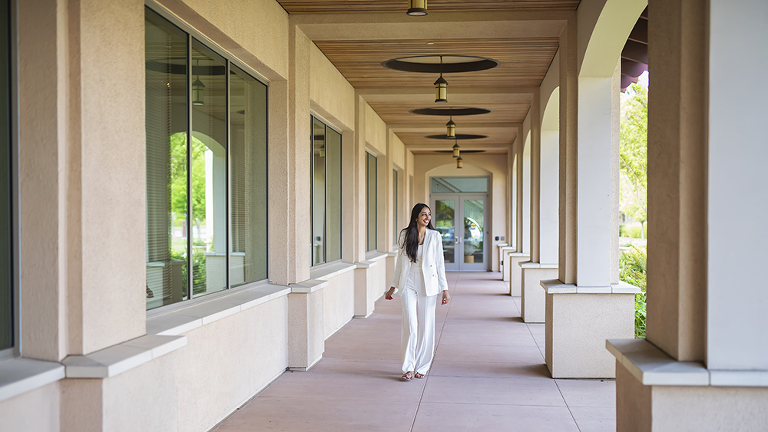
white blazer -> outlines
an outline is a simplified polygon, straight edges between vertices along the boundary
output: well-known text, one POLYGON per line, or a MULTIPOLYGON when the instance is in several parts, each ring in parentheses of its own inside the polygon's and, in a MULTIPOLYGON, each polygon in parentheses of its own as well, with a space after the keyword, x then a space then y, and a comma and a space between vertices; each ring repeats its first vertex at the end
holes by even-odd
MULTIPOLYGON (((425 292, 427 296, 432 296, 436 295, 440 292, 448 289, 445 273, 442 240, 440 233, 436 230, 432 230, 427 227, 422 250, 422 271, 424 278, 424 282, 425 292)), ((399 247, 393 279, 389 287, 395 287, 395 292, 403 289, 408 277, 412 263, 403 246, 399 247)), ((402 245, 402 239, 403 233, 401 233, 398 244, 402 245)))

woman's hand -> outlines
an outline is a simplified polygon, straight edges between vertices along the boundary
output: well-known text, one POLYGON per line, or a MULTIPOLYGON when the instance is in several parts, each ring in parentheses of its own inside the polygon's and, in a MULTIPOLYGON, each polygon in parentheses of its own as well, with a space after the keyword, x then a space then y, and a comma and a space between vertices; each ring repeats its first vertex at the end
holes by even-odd
POLYGON ((385 299, 388 300, 392 300, 393 298, 392 296, 395 290, 395 287, 390 287, 390 288, 385 294, 385 299))
POLYGON ((442 300, 441 304, 443 305, 447 304, 450 300, 450 295, 447 290, 443 290, 445 291, 442 291, 442 300))

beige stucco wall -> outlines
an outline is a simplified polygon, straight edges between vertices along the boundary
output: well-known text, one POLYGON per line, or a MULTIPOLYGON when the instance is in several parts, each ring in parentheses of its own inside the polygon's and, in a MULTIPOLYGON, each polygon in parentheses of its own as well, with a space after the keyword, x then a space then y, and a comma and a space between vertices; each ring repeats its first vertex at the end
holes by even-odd
POLYGON ((328 279, 328 285, 323 289, 324 295, 323 300, 324 322, 324 337, 326 339, 332 335, 353 318, 354 314, 354 271, 348 271, 337 276, 328 279))
MULTIPOLYGON (((186 334, 188 342, 186 346, 178 350, 170 369, 163 371, 169 374, 175 373, 178 396, 178 420, 179 430, 190 431, 207 431, 283 372, 287 365, 287 297, 284 296, 193 330, 186 334)), ((151 385, 151 373, 143 377, 147 386, 151 385)), ((143 430, 126 428, 121 430, 143 430)), ((119 410, 119 405, 113 408, 119 410)))
POLYGON ((373 150, 376 155, 385 155, 387 151, 386 147, 387 137, 387 126, 377 113, 366 103, 364 105, 365 112, 364 116, 365 122, 365 141, 369 149, 373 150))
POLYGON ((405 147, 403 143, 400 139, 396 134, 392 133, 390 147, 391 157, 392 163, 397 166, 395 168, 401 169, 405 168, 405 147))
POLYGON ((60 384, 56 382, 0 402, 0 416, 3 432, 54 431, 59 430, 60 422, 60 384))
POLYGON ((287 79, 289 75, 289 39, 288 34, 289 16, 275 0, 264 0, 217 2, 206 0, 157 0, 159 4, 166 8, 187 23, 271 80, 287 79))
POLYGON ((354 117, 355 113, 354 106, 355 93, 353 88, 343 76, 317 47, 313 42, 310 46, 309 70, 310 74, 310 99, 312 109, 339 128, 343 130, 355 130, 354 117))

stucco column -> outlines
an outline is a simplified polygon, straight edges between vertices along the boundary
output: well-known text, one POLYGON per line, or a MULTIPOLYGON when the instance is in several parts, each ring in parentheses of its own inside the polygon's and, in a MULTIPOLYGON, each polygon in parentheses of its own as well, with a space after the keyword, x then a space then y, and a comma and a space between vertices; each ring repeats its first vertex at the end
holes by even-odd
POLYGON ((513 248, 503 249, 504 256, 504 271, 503 280, 508 282, 510 296, 521 296, 521 290, 520 282, 522 275, 519 263, 529 259, 530 235, 524 233, 531 228, 529 216, 530 212, 530 160, 526 163, 524 155, 527 129, 530 128, 530 119, 527 120, 517 128, 517 134, 513 146, 513 168, 511 177, 513 178, 513 212, 514 216, 513 225, 513 237, 509 243, 513 248), (527 174, 529 180, 524 180, 527 174))
POLYGON ((734 78, 768 67, 766 55, 748 55, 761 49, 768 30, 762 22, 768 14, 768 4, 756 1, 736 1, 652 0, 649 5, 649 57, 653 84, 649 100, 648 175, 649 240, 647 290, 647 340, 610 341, 609 348, 617 359, 617 426, 619 431, 706 430, 763 430, 768 422, 768 344, 764 286, 753 277, 768 262, 761 216, 768 210, 764 189, 768 178, 764 165, 768 155, 763 126, 768 110, 764 103, 768 88, 734 84, 734 78))
MULTIPOLYGON (((536 93, 531 111, 534 115, 532 119, 532 134, 533 138, 531 156, 532 167, 531 190, 531 253, 530 260, 519 263, 522 270, 521 285, 521 316, 524 322, 545 322, 545 294, 540 285, 540 281, 557 278, 557 210, 558 134, 557 130, 542 130, 544 112, 541 106, 542 93, 536 93)), ((557 69, 559 57, 557 57, 552 66, 557 69)), ((550 91, 543 84, 540 91, 550 91)))
POLYGON ((541 281, 541 286, 546 290, 545 311, 545 359, 552 376, 558 378, 610 378, 615 376, 614 360, 604 349, 604 341, 609 338, 630 337, 634 335, 634 286, 611 284, 612 244, 611 237, 618 234, 612 231, 613 147, 618 145, 618 135, 613 130, 617 123, 612 118, 619 115, 613 104, 613 92, 618 92, 619 68, 615 61, 607 77, 577 76, 576 27, 570 20, 561 37, 560 58, 560 245, 559 278, 541 281))
POLYGON ((374 271, 370 269, 376 266, 377 262, 370 262, 366 260, 366 229, 367 225, 366 186, 366 144, 365 140, 366 112, 367 102, 356 92, 355 122, 356 126, 356 139, 354 143, 354 158, 352 162, 355 166, 354 180, 355 200, 352 204, 354 208, 355 219, 353 257, 357 267, 354 271, 355 275, 354 302, 354 317, 363 318, 367 317, 373 312, 374 304, 368 291, 372 281, 369 274, 374 271))

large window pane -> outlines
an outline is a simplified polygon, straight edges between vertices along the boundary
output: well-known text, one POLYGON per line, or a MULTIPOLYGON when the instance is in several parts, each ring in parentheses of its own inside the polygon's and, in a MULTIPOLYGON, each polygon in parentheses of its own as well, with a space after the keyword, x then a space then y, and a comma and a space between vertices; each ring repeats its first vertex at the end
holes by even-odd
POLYGON ((224 290, 227 286, 227 126, 226 60, 193 38, 191 53, 192 71, 192 129, 191 160, 192 244, 193 266, 193 296, 224 290))
POLYGON ((187 132, 188 128, 187 85, 187 37, 185 33, 152 11, 147 10, 145 32, 146 54, 146 133, 147 255, 146 304, 149 309, 187 299, 187 231, 187 132))
POLYGON ((313 137, 312 144, 312 243, 313 265, 320 264, 326 262, 325 257, 325 167, 325 125, 318 120, 313 118, 312 125, 313 137))
POLYGON ((393 245, 397 243, 398 231, 398 217, 397 219, 398 211, 398 174, 397 170, 393 169, 393 220, 392 224, 393 228, 393 245))
POLYGON ((367 187, 366 190, 367 212, 367 251, 376 250, 377 246, 377 158, 373 155, 367 152, 366 157, 367 161, 366 166, 367 187))
POLYGON ((230 76, 230 168, 231 230, 232 241, 230 259, 230 287, 257 281, 267 277, 267 190, 267 87, 237 67, 231 65, 230 76))
POLYGON ((326 199, 326 261, 331 262, 341 259, 341 221, 342 217, 341 208, 342 177, 341 172, 341 134, 327 127, 326 140, 326 184, 327 188, 326 199))
POLYGON ((1 1, 0 6, 0 58, 3 59, 0 69, 0 350, 11 348, 14 344, 13 288, 12 265, 11 175, 10 106, 9 92, 10 88, 9 47, 9 1, 1 1))

